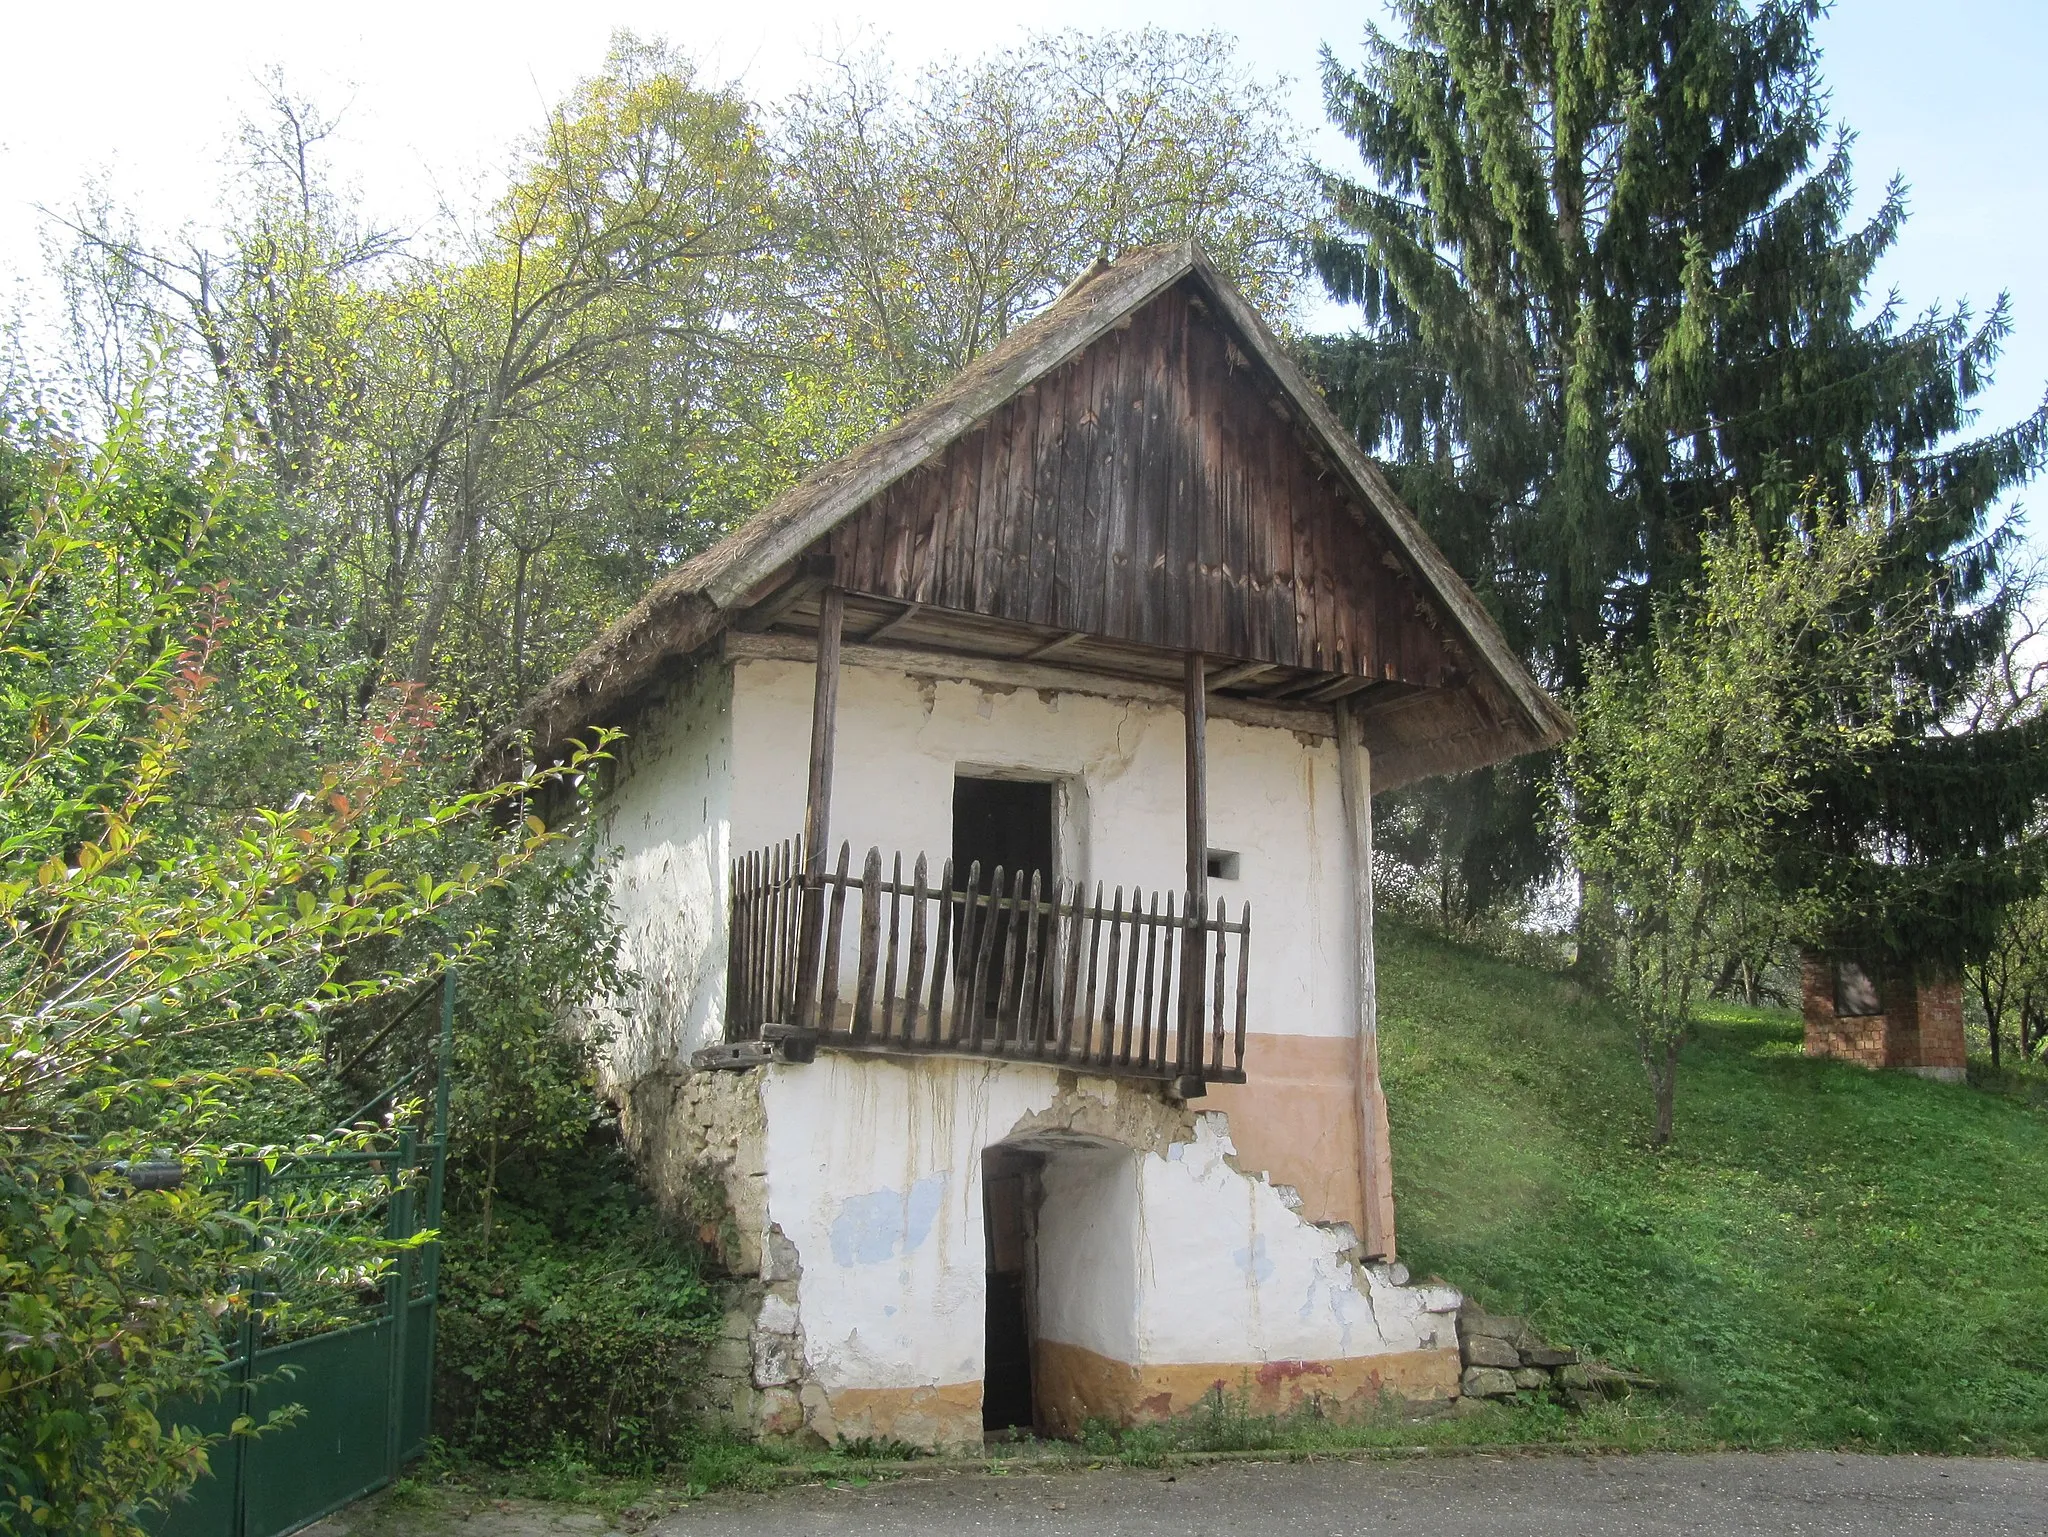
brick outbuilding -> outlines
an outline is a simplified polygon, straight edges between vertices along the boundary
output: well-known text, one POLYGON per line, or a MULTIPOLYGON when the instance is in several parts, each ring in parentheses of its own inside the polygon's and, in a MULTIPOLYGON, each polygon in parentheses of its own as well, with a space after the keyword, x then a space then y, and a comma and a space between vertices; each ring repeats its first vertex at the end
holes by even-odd
POLYGON ((1899 969, 1867 968, 1855 961, 1808 950, 1802 954, 1805 1054, 1811 1057, 1829 1057, 1873 1068, 1893 1068, 1948 1082, 1962 1082, 1967 1074, 1960 979, 1952 977, 1917 978, 1899 969))

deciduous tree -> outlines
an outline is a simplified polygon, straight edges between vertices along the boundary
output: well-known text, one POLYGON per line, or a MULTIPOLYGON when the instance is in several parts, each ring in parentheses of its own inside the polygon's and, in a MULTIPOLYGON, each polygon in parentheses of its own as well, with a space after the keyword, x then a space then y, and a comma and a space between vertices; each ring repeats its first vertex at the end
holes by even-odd
POLYGON ((1565 748, 1573 856, 1606 890, 1611 988, 1636 1023, 1636 1042, 1654 1099, 1654 1145, 1672 1138, 1679 1057, 1712 966, 1749 901, 1777 901, 1770 843, 1774 829, 1802 814, 1819 780, 1838 764, 1884 742, 1891 728, 1885 712, 1844 710, 1840 701, 1879 697, 1918 626, 1917 606, 1881 598, 1885 528, 1878 516, 1840 517, 1822 509, 1768 547, 1756 525, 1738 512, 1730 531, 1703 538, 1701 576, 1659 606, 1646 644, 1595 654, 1578 701, 1579 735, 1565 748))

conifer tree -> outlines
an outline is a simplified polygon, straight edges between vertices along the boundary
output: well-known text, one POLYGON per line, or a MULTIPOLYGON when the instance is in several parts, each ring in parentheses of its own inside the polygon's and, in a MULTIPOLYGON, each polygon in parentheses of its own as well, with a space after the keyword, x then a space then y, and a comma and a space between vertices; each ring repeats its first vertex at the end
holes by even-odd
MULTIPOLYGON (((2007 630, 2013 599, 2002 570, 2014 530, 1993 520, 2001 495, 2039 468, 2048 432, 2044 411, 2009 429, 1972 437, 1975 408, 2011 324, 2003 296, 1979 319, 1965 305, 1906 318, 1895 298, 1870 305, 1871 276, 1905 223, 1907 191, 1896 179, 1870 219, 1852 227, 1851 135, 1829 127, 1813 29, 1819 0, 1394 0, 1399 36, 1369 25, 1360 68, 1324 52, 1326 102, 1365 163, 1363 179, 1329 178, 1334 227, 1317 256, 1331 294, 1362 309, 1363 330, 1313 344, 1311 359, 1342 418, 1383 459, 1445 552, 1479 587, 1516 643, 1552 684, 1576 691, 1601 647, 1642 637, 1655 600, 1695 574, 1701 540, 1743 502, 1769 540, 1817 500, 1885 508, 1888 591, 1926 594, 1928 629, 1891 706, 1899 712, 1881 793, 1839 785, 1786 840, 1788 880, 1829 882, 1864 936, 1901 949, 1930 891, 1877 866, 1911 864, 1922 843, 1986 876, 1984 857, 2010 845, 2010 815, 1974 816, 1966 793, 1944 795, 1941 826, 1913 826, 1915 799, 1929 775, 1954 792, 1953 749, 1922 742, 2007 630)), ((1439 834, 1473 841, 1468 863, 1526 867, 1533 830, 1497 820, 1439 834), (1526 845, 1513 859, 1486 851, 1488 837, 1526 845)), ((1972 770, 2008 775, 1988 805, 2030 804, 2041 787, 2026 754, 1976 750, 1972 770)))

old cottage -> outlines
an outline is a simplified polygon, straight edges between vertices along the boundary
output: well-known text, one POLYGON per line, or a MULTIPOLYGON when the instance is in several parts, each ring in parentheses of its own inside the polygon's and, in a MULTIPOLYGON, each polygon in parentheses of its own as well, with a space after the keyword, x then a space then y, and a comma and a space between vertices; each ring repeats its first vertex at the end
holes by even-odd
POLYGON ((532 703, 524 724, 543 755, 596 721, 630 730, 605 802, 635 985, 617 1000, 610 1074, 635 1150, 676 1213, 696 1223, 751 1285, 714 1362, 714 1404, 752 1427, 953 1444, 1008 1425, 1071 1432, 1089 1415, 1128 1420, 1183 1411, 1219 1382, 1263 1408, 1455 1393, 1459 1367, 1449 1288, 1411 1285, 1397 1261, 1387 1122, 1378 1074, 1372 936, 1372 796, 1403 784, 1557 743, 1569 725, 1255 314, 1195 249, 1152 248, 1092 273, 915 413, 781 497, 727 540, 677 569, 532 703))

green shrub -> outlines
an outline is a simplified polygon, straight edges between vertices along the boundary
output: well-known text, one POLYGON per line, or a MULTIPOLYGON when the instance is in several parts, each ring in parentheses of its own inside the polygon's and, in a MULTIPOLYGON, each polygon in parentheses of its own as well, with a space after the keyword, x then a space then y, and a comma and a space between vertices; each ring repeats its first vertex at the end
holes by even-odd
POLYGON ((516 1204, 501 1192, 486 1245, 480 1223, 458 1223, 446 1233, 441 1285, 437 1369, 437 1429, 450 1450, 497 1464, 569 1456, 606 1471, 653 1467, 687 1455, 698 1439, 687 1402, 720 1319, 717 1294, 693 1250, 663 1234, 614 1147, 590 1152, 588 1187, 580 1192, 551 1189, 530 1204, 516 1204))

